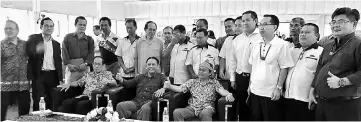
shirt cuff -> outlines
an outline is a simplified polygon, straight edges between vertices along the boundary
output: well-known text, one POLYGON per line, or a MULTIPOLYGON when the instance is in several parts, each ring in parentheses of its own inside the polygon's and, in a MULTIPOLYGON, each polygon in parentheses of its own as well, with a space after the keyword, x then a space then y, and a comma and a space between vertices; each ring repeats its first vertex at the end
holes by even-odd
POLYGON ((352 84, 353 85, 359 85, 361 81, 359 76, 356 75, 356 74, 352 74, 346 77, 352 84))

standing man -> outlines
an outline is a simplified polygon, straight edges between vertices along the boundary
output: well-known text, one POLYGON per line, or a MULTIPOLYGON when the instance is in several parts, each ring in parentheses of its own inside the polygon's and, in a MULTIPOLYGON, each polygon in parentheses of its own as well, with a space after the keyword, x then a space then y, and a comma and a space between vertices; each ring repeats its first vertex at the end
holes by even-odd
MULTIPOLYGON (((163 48, 166 49, 167 49, 168 45, 169 47, 171 42, 172 36, 173 28, 169 26, 166 26, 163 30, 164 44, 163 48)), ((163 66, 162 67, 166 76, 169 76, 170 70, 170 61, 171 57, 170 56, 166 56, 162 58, 163 62, 163 66)))
POLYGON ((291 20, 289 30, 290 28, 290 38, 292 38, 293 42, 293 46, 300 46, 299 43, 299 37, 300 31, 304 25, 305 23, 304 19, 300 17, 296 17, 291 20))
POLYGON ((30 107, 30 95, 29 91, 30 87, 30 83, 27 76, 27 65, 28 57, 26 54, 26 41, 20 39, 17 36, 19 32, 19 27, 16 22, 11 20, 7 20, 4 28, 5 34, 5 39, 1 41, 1 79, 0 83, 1 89, 1 121, 5 121, 8 105, 15 104, 13 99, 17 100, 18 106, 18 115, 21 116, 29 113, 30 107))
POLYGON ((242 14, 242 19, 236 19, 237 26, 239 26, 239 21, 242 21, 242 27, 244 28, 244 32, 240 35, 234 40, 231 52, 230 63, 230 79, 231 85, 236 91, 236 102, 233 103, 238 105, 238 113, 240 121, 250 121, 250 109, 246 104, 246 100, 249 95, 248 95, 247 91, 249 84, 251 70, 251 66, 248 62, 250 55, 252 44, 258 40, 262 39, 257 28, 258 19, 257 14, 253 11, 247 11, 242 14))
POLYGON ((184 26, 182 25, 176 25, 174 28, 173 34, 174 38, 172 40, 171 44, 165 49, 164 54, 163 52, 164 57, 170 56, 170 72, 169 76, 172 83, 173 84, 179 85, 183 84, 190 79, 190 76, 187 70, 187 66, 185 64, 186 59, 188 54, 193 46, 194 46, 190 41, 190 37, 186 36, 186 30, 184 26))
MULTIPOLYGON (((145 61, 150 57, 155 57, 158 59, 162 59, 163 46, 163 41, 160 39, 156 37, 154 37, 157 29, 157 27, 156 23, 152 21, 148 21, 145 25, 144 30, 146 33, 146 37, 144 38, 140 38, 137 44, 136 49, 135 59, 136 69, 135 68, 136 73, 141 74, 145 74, 146 66, 145 61)), ((162 66, 163 62, 160 61, 160 65, 162 66)))
POLYGON ((236 18, 235 21, 235 32, 234 30, 235 34, 235 35, 239 35, 243 33, 244 30, 242 24, 242 16, 240 16, 236 18))
MULTIPOLYGON (((219 75, 221 79, 225 80, 229 80, 229 66, 230 62, 229 58, 231 55, 230 51, 231 52, 233 41, 237 36, 235 35, 226 35, 228 36, 225 40, 223 44, 223 41, 220 50, 219 48, 220 52, 219 56, 220 58, 220 68, 219 75)), ((231 18, 227 18, 224 22, 225 27, 226 31, 227 32, 231 32, 233 33, 235 29, 235 20, 231 18)))
POLYGON ((220 37, 216 40, 215 47, 216 48, 220 51, 222 47, 222 46, 224 43, 227 37, 232 36, 236 35, 235 34, 234 26, 233 28, 230 26, 233 26, 235 22, 236 21, 232 18, 228 18, 224 20, 224 24, 226 35, 227 36, 220 37), (227 24, 225 23, 230 21, 230 20, 233 21, 233 24, 229 24, 228 22, 227 24))
POLYGON ((99 45, 97 41, 96 41, 98 37, 102 32, 99 25, 94 25, 93 27, 93 31, 94 35, 92 36, 94 41, 94 47, 95 47, 94 51, 94 55, 99 56, 100 56, 99 47, 99 45))
POLYGON ((93 28, 93 32, 95 36, 99 36, 102 32, 99 25, 94 25, 93 28))
POLYGON ((39 105, 40 97, 45 97, 46 108, 54 109, 49 106, 52 106, 52 98, 51 89, 63 82, 62 69, 61 48, 59 43, 53 39, 51 35, 54 30, 54 24, 52 20, 48 17, 41 20, 40 27, 43 33, 39 34, 30 35, 26 45, 26 50, 29 56, 28 63, 28 77, 32 80, 33 106, 33 112, 39 110, 39 105))
MULTIPOLYGON (((208 21, 205 19, 198 19, 196 23, 196 30, 203 29, 208 30, 208 21)), ((208 37, 206 42, 211 45, 214 46, 215 46, 216 40, 214 39, 212 39, 208 37)))
POLYGON ((335 37, 333 42, 326 45, 321 55, 317 68, 315 76, 310 93, 310 105, 313 103, 317 103, 316 110, 316 120, 323 121, 361 121, 361 85, 360 87, 361 79, 361 38, 355 35, 356 26, 360 18, 359 10, 346 7, 338 8, 332 13, 332 20, 330 23, 332 31, 332 35, 335 37))
POLYGON ((70 33, 65 36, 62 47, 63 64, 67 66, 65 71, 68 78, 66 78, 67 83, 70 82, 75 81, 82 77, 85 73, 86 71, 90 72, 89 68, 92 64, 94 55, 94 41, 91 36, 85 35, 86 26, 87 24, 87 20, 82 16, 80 16, 75 19, 75 24, 76 30, 74 33, 70 33), (73 61, 78 59, 83 60, 83 63, 79 66, 72 64, 73 61), (70 73, 74 74, 72 75, 78 74, 74 77, 70 77, 70 73))
POLYGON ((252 70, 251 75, 249 88, 250 94, 249 98, 247 102, 251 108, 251 114, 252 120, 259 121, 278 121, 282 120, 281 104, 279 99, 281 98, 283 86, 286 79, 287 74, 287 70, 294 65, 287 42, 277 37, 275 33, 279 26, 279 20, 277 16, 273 15, 264 15, 264 17, 258 25, 260 33, 263 38, 254 43, 249 60, 249 62, 252 66, 252 70))
POLYGON ((207 60, 214 66, 215 66, 214 69, 216 72, 219 66, 219 57, 218 59, 219 52, 217 49, 210 45, 206 42, 208 38, 208 34, 207 30, 203 29, 198 29, 196 32, 197 43, 198 45, 192 48, 188 54, 185 63, 186 66, 187 64, 187 69, 191 77, 191 79, 195 79, 198 78, 199 65, 207 60))
POLYGON ((312 23, 306 23, 302 28, 300 32, 300 41, 301 47, 293 47, 290 49, 293 61, 295 62, 295 66, 289 69, 285 85, 285 91, 284 95, 286 99, 285 99, 284 103, 285 103, 284 107, 285 111, 285 121, 314 121, 314 111, 308 109, 309 93, 316 69, 318 62, 320 56, 323 50, 323 48, 316 43, 319 38, 319 29, 317 25, 312 23))
POLYGON ((111 32, 111 20, 107 17, 102 17, 99 21, 99 22, 101 29, 103 32, 102 34, 98 36, 97 41, 98 44, 99 42, 99 50, 102 57, 103 57, 104 63, 106 66, 107 71, 113 72, 111 73, 114 75, 116 75, 120 67, 118 63, 118 59, 116 55, 114 54, 116 50, 118 45, 117 45, 120 40, 120 38, 115 34, 111 32))
POLYGON ((128 19, 125 24, 128 35, 129 36, 124 37, 121 41, 119 41, 117 49, 115 53, 118 57, 118 61, 120 65, 121 69, 119 70, 120 74, 123 78, 124 79, 129 80, 134 78, 135 76, 135 62, 134 64, 135 59, 136 45, 137 43, 140 38, 136 33, 137 27, 137 22, 133 19, 128 19))

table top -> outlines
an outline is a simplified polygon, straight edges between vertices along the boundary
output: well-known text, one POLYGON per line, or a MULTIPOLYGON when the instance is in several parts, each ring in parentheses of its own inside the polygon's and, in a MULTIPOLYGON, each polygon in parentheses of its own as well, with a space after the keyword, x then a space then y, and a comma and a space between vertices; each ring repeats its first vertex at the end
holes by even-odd
POLYGON ((36 111, 29 114, 21 116, 15 118, 10 120, 6 120, 7 122, 22 121, 83 121, 85 116, 85 115, 74 114, 58 112, 52 112, 52 114, 47 116, 40 116, 36 114, 40 112, 38 111, 36 111))

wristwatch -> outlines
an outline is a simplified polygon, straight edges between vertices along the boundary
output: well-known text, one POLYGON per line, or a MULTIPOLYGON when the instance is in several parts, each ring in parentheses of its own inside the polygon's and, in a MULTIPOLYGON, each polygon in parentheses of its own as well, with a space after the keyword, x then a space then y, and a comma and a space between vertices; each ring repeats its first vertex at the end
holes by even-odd
POLYGON ((344 87, 346 84, 346 82, 344 78, 340 78, 339 83, 338 82, 339 87, 344 87))

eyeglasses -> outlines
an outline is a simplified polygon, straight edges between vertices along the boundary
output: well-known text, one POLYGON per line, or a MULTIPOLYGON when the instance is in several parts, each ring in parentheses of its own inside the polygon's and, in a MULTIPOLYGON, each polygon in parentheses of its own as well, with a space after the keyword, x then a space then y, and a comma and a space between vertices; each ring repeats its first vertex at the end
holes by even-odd
POLYGON ((275 25, 277 24, 264 23, 257 23, 257 26, 262 27, 264 27, 270 25, 275 25))
POLYGON ((7 30, 11 31, 15 30, 15 28, 8 27, 3 29, 5 30, 3 31, 9 31, 7 30))
POLYGON ((341 19, 337 21, 334 20, 329 23, 329 25, 333 26, 333 25, 337 24, 338 25, 342 25, 349 22, 352 22, 347 20, 341 19))

